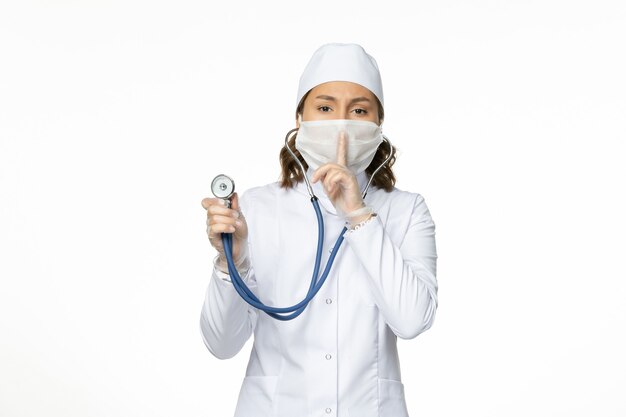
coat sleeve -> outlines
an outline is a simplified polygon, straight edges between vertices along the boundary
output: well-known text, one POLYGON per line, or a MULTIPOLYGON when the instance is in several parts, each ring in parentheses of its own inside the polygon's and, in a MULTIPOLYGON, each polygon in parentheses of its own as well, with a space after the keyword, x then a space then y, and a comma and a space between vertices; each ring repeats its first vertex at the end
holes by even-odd
MULTIPOLYGON (((200 330, 205 345, 212 354, 219 359, 228 359, 234 357, 242 348, 253 332, 256 325, 259 310, 248 304, 235 290, 228 274, 219 270, 214 263, 211 277, 205 295, 200 317, 200 330)), ((252 264, 239 273, 242 279, 251 291, 256 294, 256 279, 252 264)), ((244 195, 240 200, 242 210, 245 216, 244 202, 244 195)))
POLYGON ((387 324, 396 335, 403 339, 411 339, 430 328, 433 323, 438 303, 437 295, 436 264, 437 257, 435 238, 435 226, 424 199, 420 194, 416 194, 407 231, 399 247, 386 232, 381 217, 377 216, 358 229, 346 231, 344 238, 368 273, 367 278, 375 301, 387 324))

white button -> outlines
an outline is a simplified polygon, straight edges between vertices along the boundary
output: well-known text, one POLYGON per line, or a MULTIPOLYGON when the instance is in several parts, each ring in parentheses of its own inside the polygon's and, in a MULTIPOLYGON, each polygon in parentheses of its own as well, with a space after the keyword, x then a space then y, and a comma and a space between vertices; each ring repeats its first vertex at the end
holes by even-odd
POLYGON ((327 304, 331 304, 332 303, 332 299, 331 298, 327 298, 326 301, 327 304))
POLYGON ((330 414, 332 410, 330 409, 332 408, 326 408, 325 412, 328 414, 330 414))
POLYGON ((330 360, 332 356, 330 354, 326 354, 325 356, 327 360, 330 360))
POLYGON ((335 247, 331 247, 329 250, 329 253, 333 253, 332 252, 334 248, 335 247))

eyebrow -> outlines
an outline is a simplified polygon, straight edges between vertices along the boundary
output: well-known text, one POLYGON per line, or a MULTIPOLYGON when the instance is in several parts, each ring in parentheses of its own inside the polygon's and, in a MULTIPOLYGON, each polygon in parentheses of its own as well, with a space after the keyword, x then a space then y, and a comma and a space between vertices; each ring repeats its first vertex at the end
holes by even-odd
MULTIPOLYGON (((371 100, 369 98, 365 97, 357 97, 351 100, 350 100, 349 104, 351 104, 356 102, 363 101, 371 102, 371 100)), ((328 100, 331 101, 336 101, 336 98, 332 96, 326 95, 320 95, 315 98, 328 100)))

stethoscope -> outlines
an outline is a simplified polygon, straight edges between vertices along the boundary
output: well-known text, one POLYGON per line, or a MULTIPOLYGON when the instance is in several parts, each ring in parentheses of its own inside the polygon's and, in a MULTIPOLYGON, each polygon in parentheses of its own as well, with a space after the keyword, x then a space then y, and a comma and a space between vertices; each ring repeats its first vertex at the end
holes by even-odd
MULTIPOLYGON (((318 239, 316 259, 310 286, 306 296, 302 301, 292 306, 283 308, 267 306, 262 303, 243 281, 234 264, 232 253, 232 233, 228 232, 221 233, 222 242, 227 260, 228 268, 232 284, 239 295, 250 305, 263 311, 270 316, 278 320, 291 320, 300 315, 309 303, 322 287, 328 275, 338 251, 344 239, 344 235, 347 230, 346 225, 342 230, 334 246, 321 278, 317 280, 319 272, 322 254, 324 238, 324 223, 318 201, 301 162, 289 147, 288 142, 292 133, 299 129, 295 128, 289 131, 285 138, 285 147, 300 167, 304 177, 318 221, 318 239), (293 313, 288 315, 280 315, 283 313, 293 313)), ((231 207, 230 199, 235 191, 235 182, 229 177, 221 173, 212 180, 211 189, 216 197, 224 199, 227 207, 231 207)), ((391 158, 393 151, 392 145, 386 136, 382 135, 389 146, 389 155, 383 162, 372 174, 361 197, 365 199, 369 187, 375 175, 391 158)))

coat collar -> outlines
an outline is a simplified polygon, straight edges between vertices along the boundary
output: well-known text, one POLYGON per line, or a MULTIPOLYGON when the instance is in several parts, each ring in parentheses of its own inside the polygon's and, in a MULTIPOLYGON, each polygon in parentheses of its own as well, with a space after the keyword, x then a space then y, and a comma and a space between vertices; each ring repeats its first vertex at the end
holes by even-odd
MULTIPOLYGON (((320 205, 326 212, 337 217, 337 211, 328 197, 320 180, 316 182, 311 184, 314 193, 317 197, 320 205)), ((364 171, 356 175, 357 181, 362 194, 369 180, 368 174, 364 171)), ((303 180, 296 184, 294 188, 298 191, 308 196, 309 195, 306 182, 303 180)), ((375 187, 371 184, 365 199, 366 203, 370 200, 369 196, 372 194, 375 187)), ((308 167, 306 173, 307 177, 310 182, 314 171, 311 167, 308 167)))

